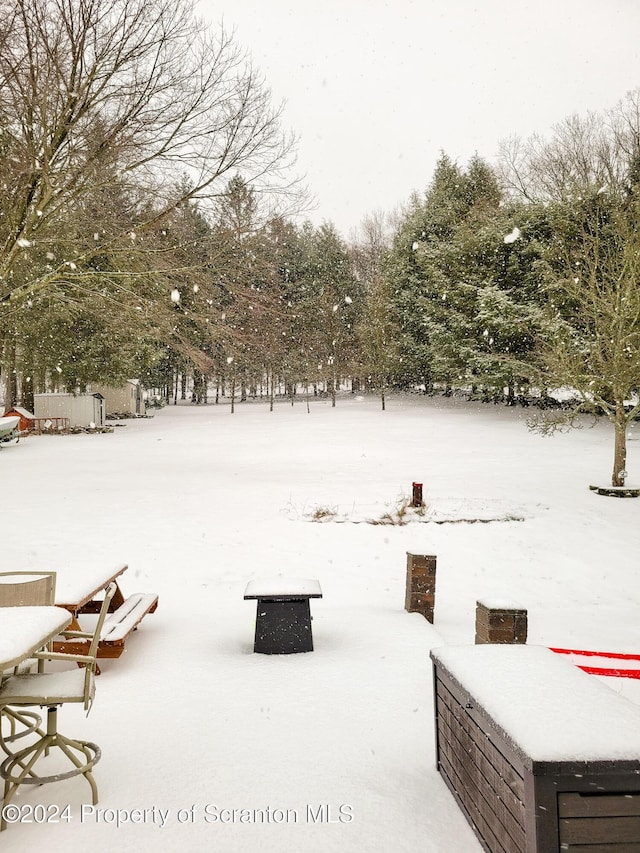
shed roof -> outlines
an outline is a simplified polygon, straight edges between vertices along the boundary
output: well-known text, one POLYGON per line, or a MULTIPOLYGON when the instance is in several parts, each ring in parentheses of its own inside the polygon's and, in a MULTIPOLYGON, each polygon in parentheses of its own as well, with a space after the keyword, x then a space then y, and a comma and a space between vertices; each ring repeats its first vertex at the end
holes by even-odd
POLYGON ((24 418, 31 419, 35 419, 35 415, 31 412, 22 407, 18 406, 15 406, 5 412, 5 416, 13 414, 22 416, 24 418))

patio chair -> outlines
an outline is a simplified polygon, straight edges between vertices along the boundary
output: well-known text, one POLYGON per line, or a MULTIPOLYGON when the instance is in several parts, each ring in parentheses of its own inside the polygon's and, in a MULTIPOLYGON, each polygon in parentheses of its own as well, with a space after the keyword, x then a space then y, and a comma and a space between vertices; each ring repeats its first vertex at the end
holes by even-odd
MULTIPOLYGON (((95 671, 97 663, 97 651, 101 632, 111 599, 116 591, 116 583, 111 583, 106 590, 100 613, 93 634, 75 631, 64 632, 65 636, 90 639, 87 655, 79 655, 45 650, 35 654, 39 659, 55 661, 71 661, 84 666, 62 671, 51 671, 9 676, 0 688, 0 710, 7 706, 39 706, 47 709, 47 728, 34 743, 6 758, 0 766, 0 775, 4 780, 4 806, 9 803, 21 784, 43 784, 83 775, 91 787, 93 805, 98 802, 97 787, 91 771, 101 756, 99 747, 95 743, 73 739, 62 735, 58 730, 58 707, 66 703, 81 703, 86 711, 90 710, 95 691, 95 671), (45 776, 37 774, 35 767, 38 759, 57 749, 73 764, 72 769, 45 776)), ((6 822, 1 821, 0 830, 6 828, 6 822)))
POLYGON ((0 606, 24 606, 53 605, 55 601, 56 572, 48 571, 12 571, 8 572, 0 572, 0 606))
MULTIPOLYGON (((11 571, 9 572, 0 572, 0 607, 53 605, 55 601, 56 572, 48 571, 11 571)), ((31 711, 18 711, 6 708, 0 716, 0 746, 5 752, 11 753, 7 745, 35 732, 41 733, 40 728, 42 721, 40 715, 31 711), (8 724, 9 734, 5 736, 2 731, 2 723, 8 724)), ((14 671, 14 675, 24 671, 30 671, 34 665, 33 659, 20 664, 14 671)))

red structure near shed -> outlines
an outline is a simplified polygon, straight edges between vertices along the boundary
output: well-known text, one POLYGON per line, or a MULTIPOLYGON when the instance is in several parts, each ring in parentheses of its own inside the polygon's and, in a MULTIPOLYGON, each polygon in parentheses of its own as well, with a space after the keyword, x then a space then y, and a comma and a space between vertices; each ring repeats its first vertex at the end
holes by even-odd
POLYGON ((35 415, 24 408, 19 406, 14 406, 14 407, 4 412, 4 416, 19 416, 19 428, 20 432, 27 432, 35 430, 35 424, 36 420, 35 415))

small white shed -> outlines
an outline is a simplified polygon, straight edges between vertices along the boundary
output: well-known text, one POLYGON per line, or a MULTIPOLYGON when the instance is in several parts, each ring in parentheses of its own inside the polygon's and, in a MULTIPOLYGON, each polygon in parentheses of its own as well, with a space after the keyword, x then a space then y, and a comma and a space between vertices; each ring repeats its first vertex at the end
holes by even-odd
POLYGON ((143 389, 139 381, 135 380, 127 380, 123 384, 116 386, 92 386, 93 390, 101 394, 105 398, 105 415, 144 415, 146 412, 143 389))
POLYGON ((69 427, 86 427, 92 424, 97 427, 102 427, 105 423, 105 406, 103 396, 99 393, 83 394, 55 393, 34 394, 34 414, 37 419, 50 418, 69 418, 69 427))

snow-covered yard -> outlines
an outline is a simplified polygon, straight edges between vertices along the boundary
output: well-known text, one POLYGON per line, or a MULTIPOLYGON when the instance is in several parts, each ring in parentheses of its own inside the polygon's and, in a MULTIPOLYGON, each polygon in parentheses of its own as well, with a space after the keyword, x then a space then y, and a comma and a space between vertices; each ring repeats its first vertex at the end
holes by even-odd
MULTIPOLYGON (((440 645, 473 644, 477 598, 513 599, 528 609, 530 644, 638 653, 640 501, 598 497, 588 489, 589 482, 607 482, 613 450, 608 424, 547 439, 526 431, 524 411, 438 398, 398 397, 382 413, 375 399, 350 398, 295 406, 252 403, 235 406, 170 406, 149 419, 129 421, 110 435, 33 437, 1 452, 3 569, 57 568, 61 576, 91 566, 128 562, 122 590, 159 593, 158 612, 147 616, 120 660, 104 662, 91 715, 66 706, 60 713, 60 730, 97 742, 104 752, 95 772, 100 794, 99 807, 89 807, 89 787, 82 778, 24 791, 15 802, 70 805, 68 821, 11 825, 0 840, 5 851, 216 850, 232 853, 250 851, 471 853, 482 849, 435 769, 430 649, 440 645), (301 655, 253 655, 255 602, 242 600, 247 581, 274 576, 318 578, 325 597, 311 602, 315 652, 301 655), (435 625, 404 610, 406 552, 438 555, 435 625), (412 481, 423 482, 428 514, 404 526, 370 525, 410 493, 412 481)), ((608 678, 609 688, 640 704, 640 681, 608 678)), ((629 479, 640 480, 639 426, 629 440, 629 479)))

